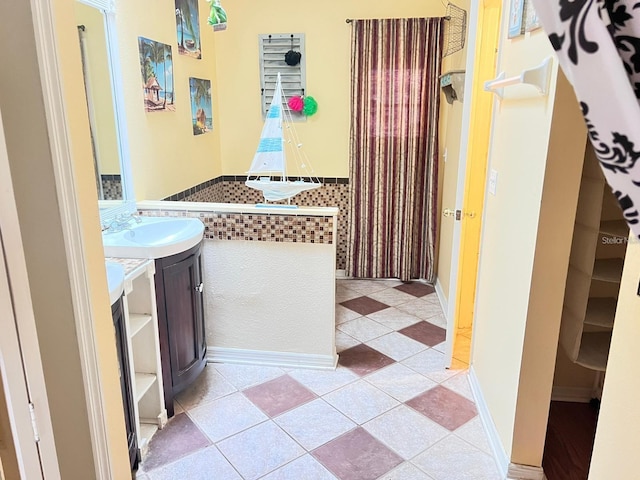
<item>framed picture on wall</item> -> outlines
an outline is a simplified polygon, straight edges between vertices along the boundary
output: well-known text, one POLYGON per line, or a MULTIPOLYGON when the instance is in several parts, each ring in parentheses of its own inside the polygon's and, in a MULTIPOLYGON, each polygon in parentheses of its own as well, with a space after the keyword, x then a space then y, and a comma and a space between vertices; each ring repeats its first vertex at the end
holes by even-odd
POLYGON ((138 37, 138 41, 140 62, 142 77, 142 85, 146 112, 168 111, 175 112, 173 80, 173 68, 171 46, 166 44, 142 37, 138 37))
POLYGON ((508 32, 508 38, 514 38, 522 34, 523 32, 522 26, 524 9, 524 4, 525 0, 511 0, 510 5, 509 15, 508 32))
POLYGON ((175 0, 175 8, 177 33, 178 51, 180 55, 186 55, 197 59, 201 59, 201 46, 199 22, 199 9, 197 0, 175 0))
POLYGON ((541 28, 541 26, 539 18, 533 4, 531 0, 526 0, 524 10, 524 22, 525 26, 524 28, 525 32, 530 32, 539 28, 541 28))
POLYGON ((194 135, 199 135, 213 131, 213 124, 211 94, 211 81, 206 79, 191 77, 189 79, 193 132, 194 135))

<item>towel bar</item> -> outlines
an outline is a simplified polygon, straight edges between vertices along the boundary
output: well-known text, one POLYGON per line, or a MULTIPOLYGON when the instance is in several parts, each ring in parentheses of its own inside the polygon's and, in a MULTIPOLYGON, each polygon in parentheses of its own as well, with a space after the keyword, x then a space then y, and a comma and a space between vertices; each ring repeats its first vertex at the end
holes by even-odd
POLYGON ((549 55, 539 66, 522 71, 520 75, 511 77, 505 78, 505 73, 501 72, 496 78, 485 82, 483 90, 495 93, 500 99, 504 99, 503 91, 505 87, 520 84, 526 84, 534 86, 542 96, 547 95, 553 59, 549 55))

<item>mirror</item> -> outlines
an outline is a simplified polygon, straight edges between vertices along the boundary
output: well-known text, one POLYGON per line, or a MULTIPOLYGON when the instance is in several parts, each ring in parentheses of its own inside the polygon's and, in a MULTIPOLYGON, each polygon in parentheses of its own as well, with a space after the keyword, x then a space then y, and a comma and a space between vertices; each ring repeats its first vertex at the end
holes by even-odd
POLYGON ((76 0, 75 11, 78 28, 78 38, 82 59, 83 73, 88 109, 88 121, 91 133, 93 156, 92 160, 96 173, 96 188, 98 192, 101 219, 103 223, 116 214, 130 212, 135 209, 128 155, 128 150, 119 66, 115 60, 118 59, 114 4, 113 0, 76 0))

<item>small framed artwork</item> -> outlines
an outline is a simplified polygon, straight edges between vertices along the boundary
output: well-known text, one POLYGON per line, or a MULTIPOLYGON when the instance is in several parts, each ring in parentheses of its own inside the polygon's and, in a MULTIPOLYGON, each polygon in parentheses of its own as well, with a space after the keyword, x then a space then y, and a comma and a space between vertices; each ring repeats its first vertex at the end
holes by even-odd
POLYGON ((190 77, 189 80, 191 103, 192 119, 193 135, 199 135, 210 132, 214 129, 213 128, 211 84, 210 80, 190 77))
POLYGON ((509 17, 508 30, 508 38, 515 38, 523 33, 522 25, 523 21, 524 5, 524 0, 511 0, 510 5, 509 17))
POLYGON ((524 15, 525 32, 530 32, 535 30, 541 27, 540 21, 533 4, 531 0, 525 0, 524 15))
POLYGON ((175 0, 176 27, 177 31, 178 53, 181 55, 186 55, 196 59, 201 59, 201 45, 199 23, 199 9, 197 0, 175 0))
POLYGON ((168 111, 175 112, 173 80, 173 68, 171 46, 163 43, 148 39, 144 37, 139 37, 138 40, 140 62, 142 77, 142 85, 146 112, 168 111))

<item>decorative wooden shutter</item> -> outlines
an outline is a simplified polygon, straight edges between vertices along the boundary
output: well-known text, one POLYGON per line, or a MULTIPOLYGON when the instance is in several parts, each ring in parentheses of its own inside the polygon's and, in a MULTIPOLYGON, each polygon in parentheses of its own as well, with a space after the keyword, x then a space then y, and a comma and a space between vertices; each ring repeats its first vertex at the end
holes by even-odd
MULTIPOLYGON (((261 100, 261 108, 263 117, 265 116, 272 99, 275 88, 277 73, 281 73, 283 92, 287 100, 294 96, 301 96, 305 94, 306 77, 305 70, 304 34, 265 34, 259 36, 261 100), (290 49, 299 52, 303 55, 298 65, 290 66, 285 61, 285 55, 290 49)), ((298 112, 290 111, 293 120, 305 121, 305 116, 298 112)), ((285 110, 289 111, 288 105, 283 105, 285 110)))

